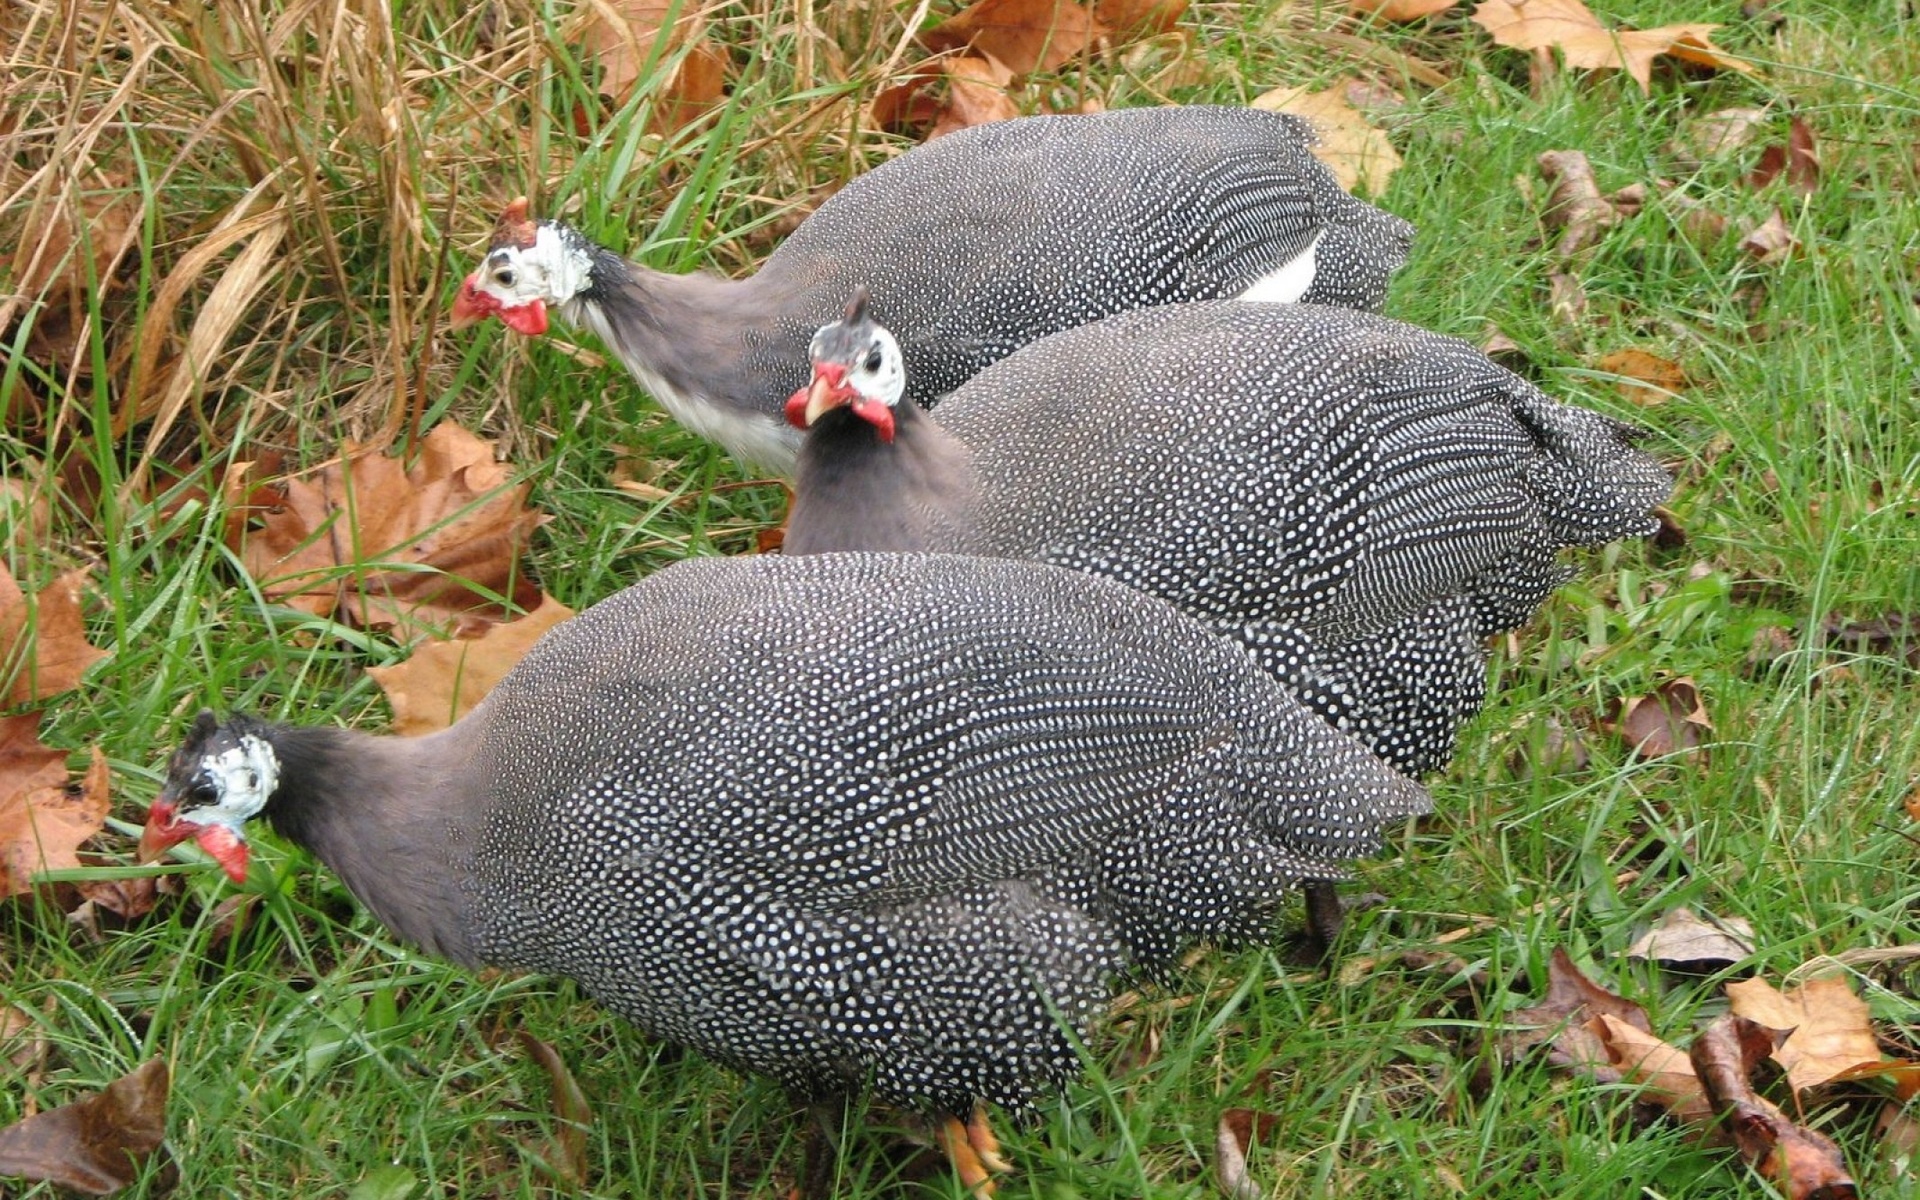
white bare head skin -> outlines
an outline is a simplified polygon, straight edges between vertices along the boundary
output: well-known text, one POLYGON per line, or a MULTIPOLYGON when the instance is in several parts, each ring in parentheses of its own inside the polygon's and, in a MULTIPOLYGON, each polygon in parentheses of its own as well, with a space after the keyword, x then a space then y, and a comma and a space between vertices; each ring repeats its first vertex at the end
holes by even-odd
POLYGON ((563 306, 589 286, 591 259, 584 246, 563 236, 552 224, 539 223, 531 245, 500 245, 491 250, 471 278, 473 288, 497 301, 502 308, 517 308, 536 301, 555 306, 563 306))
POLYGON ((202 827, 222 827, 239 836, 246 822, 261 812, 278 785, 280 764, 270 744, 258 736, 242 735, 235 744, 217 753, 209 753, 200 759, 197 785, 177 810, 177 819, 202 827), (203 788, 212 791, 212 802, 193 803, 205 793, 203 788))
POLYGON ((845 367, 845 382, 862 396, 891 408, 896 407, 905 394, 906 372, 903 353, 896 339, 883 327, 863 317, 852 325, 844 322, 824 327, 813 336, 809 353, 814 362, 838 362, 845 367))

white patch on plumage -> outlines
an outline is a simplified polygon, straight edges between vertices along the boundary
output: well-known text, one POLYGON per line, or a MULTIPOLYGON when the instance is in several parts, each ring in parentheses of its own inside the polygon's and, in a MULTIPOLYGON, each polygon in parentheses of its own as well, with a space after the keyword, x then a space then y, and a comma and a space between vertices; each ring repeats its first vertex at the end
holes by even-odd
POLYGON ((218 798, 213 804, 180 810, 178 817, 195 825, 224 827, 238 836, 245 823, 261 811, 278 784, 279 762, 270 744, 257 736, 243 735, 236 746, 202 757, 200 768, 214 785, 218 798))
POLYGON ((798 452, 800 434, 777 415, 740 410, 720 398, 694 395, 678 389, 647 367, 638 355, 624 350, 616 330, 599 304, 575 298, 565 303, 560 314, 568 323, 588 330, 617 352, 634 377, 675 420, 694 434, 718 443, 748 464, 790 475, 798 452))
POLYGON ((1286 303, 1296 303, 1311 289, 1316 275, 1316 250, 1324 229, 1316 232, 1305 250, 1278 268, 1262 276, 1235 298, 1240 301, 1286 303))
POLYGON ((494 298, 504 307, 516 308, 537 300, 552 305, 563 305, 590 286, 591 258, 584 250, 565 241, 551 225, 539 224, 532 247, 505 246, 490 250, 476 276, 476 289, 494 298))

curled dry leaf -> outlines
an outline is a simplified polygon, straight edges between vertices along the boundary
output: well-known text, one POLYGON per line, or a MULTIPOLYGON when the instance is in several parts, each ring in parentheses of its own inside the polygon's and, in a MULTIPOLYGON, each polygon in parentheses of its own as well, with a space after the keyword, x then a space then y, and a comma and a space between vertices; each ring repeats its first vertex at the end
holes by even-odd
POLYGON ((1122 41, 1158 36, 1172 31, 1189 7, 1189 0, 1096 0, 1092 8, 1095 19, 1110 30, 1116 38, 1122 41))
POLYGON ((1683 390, 1688 384, 1687 374, 1678 363, 1647 351, 1635 348, 1626 348, 1606 354, 1595 365, 1597 370, 1616 376, 1615 385, 1624 400, 1643 406, 1659 406, 1683 390))
POLYGON ((1697 1036, 1689 1051, 1690 1059, 1725 1130, 1742 1156, 1793 1200, 1853 1200, 1858 1194, 1838 1147, 1823 1135, 1792 1122, 1777 1107, 1754 1093, 1750 1081, 1754 1066, 1774 1048, 1771 1032, 1732 1012, 1715 1020, 1697 1036))
POLYGON ((1771 1055, 1786 1071, 1789 1083, 1797 1093, 1838 1080, 1911 1071, 1915 1064, 1885 1058, 1873 1033, 1868 1007, 1841 976, 1815 979, 1784 993, 1762 979, 1749 979, 1726 987, 1732 1012, 1755 1023, 1788 1035, 1771 1055))
POLYGON ((1599 1075, 1605 1082, 1618 1080, 1610 1057, 1591 1025, 1592 1018, 1605 1015, 1640 1031, 1651 1032, 1645 1008, 1592 982, 1578 968, 1562 948, 1554 947, 1548 965, 1548 993, 1538 1004, 1509 1013, 1504 1023, 1514 1028, 1501 1035, 1499 1046, 1501 1060, 1511 1062, 1540 1044, 1548 1044, 1548 1061, 1555 1066, 1581 1069, 1599 1075))
POLYGON ((1449 9, 1464 0, 1349 0, 1348 11, 1356 15, 1373 16, 1391 22, 1408 23, 1449 9))
POLYGON ((960 129, 1014 118, 1021 115, 1011 96, 1012 72, 993 59, 971 56, 949 56, 922 65, 915 74, 875 95, 871 110, 874 122, 885 130, 903 133, 923 131, 928 141, 960 129), (944 97, 937 96, 930 86, 943 79, 946 84, 944 97))
POLYGON ((1768 117, 1767 109, 1754 107, 1731 107, 1696 116, 1684 122, 1676 138, 1668 144, 1668 151, 1684 165, 1692 168, 1736 152, 1751 142, 1768 117))
POLYGON ((1920 669, 1920 614, 1892 612, 1879 617, 1860 620, 1851 620, 1832 612, 1821 622, 1821 646, 1841 648, 1858 654, 1888 657, 1920 669))
POLYGON ((1739 244, 1740 248, 1760 263, 1778 262, 1790 256, 1801 245, 1786 223, 1780 211, 1776 207, 1765 221, 1745 232, 1739 244))
POLYGON ((83 567, 61 574, 29 600, 5 565, 0 562, 0 685, 5 705, 11 707, 50 697, 76 688, 89 667, 109 655, 86 641, 80 598, 92 569, 83 567))
POLYGON ((1309 120, 1319 138, 1312 153, 1334 173, 1343 188, 1353 192, 1357 186, 1369 195, 1382 195, 1392 174, 1401 166, 1401 159, 1384 132, 1374 127, 1347 99, 1348 81, 1343 81, 1320 92, 1311 92, 1304 88, 1281 88, 1264 93, 1251 101, 1251 108, 1291 113, 1309 120))
POLYGON ((1542 219, 1549 229, 1558 230, 1561 235, 1554 252, 1562 261, 1572 259, 1597 242, 1604 231, 1621 219, 1621 212, 1600 193, 1591 165, 1585 154, 1576 150, 1545 151, 1537 159, 1538 169, 1553 184, 1542 219))
POLYGON ((47 1182, 89 1195, 106 1195, 130 1185, 139 1177, 145 1162, 160 1147, 165 1135, 165 1109, 170 1076, 165 1061, 155 1058, 91 1096, 30 1117, 0 1131, 0 1174, 47 1182))
POLYGON ((420 645, 404 664, 366 669, 387 695, 394 714, 394 732, 413 737, 444 728, 470 711, 549 629, 572 615, 572 610, 542 592, 539 605, 524 617, 505 623, 484 623, 478 632, 449 641, 433 641, 420 645))
POLYGON ((1642 1085, 1641 1100, 1657 1105, 1682 1122, 1701 1124, 1712 1117, 1712 1108, 1687 1054, 1657 1036, 1604 1012, 1591 1019, 1588 1028, 1602 1047, 1617 1079, 1642 1085))
POLYGON ((1754 190, 1760 190, 1784 175, 1789 187, 1802 196, 1811 196, 1817 189, 1820 173, 1817 149, 1810 126, 1799 115, 1791 118, 1788 141, 1784 145, 1777 143, 1768 146, 1754 170, 1747 177, 1747 185, 1754 190))
POLYGON ((32 891, 33 877, 45 871, 79 868, 78 848, 102 828, 109 809, 109 771, 105 757, 97 747, 92 749, 90 765, 77 788, 69 789, 65 753, 42 745, 37 738, 38 714, 28 714, 0 719, 0 898, 32 891))
POLYGON ((1753 66, 1712 46, 1709 34, 1719 26, 1708 23, 1677 24, 1649 30, 1609 29, 1579 0, 1482 0, 1472 15, 1473 21, 1487 31, 1497 44, 1523 50, 1557 49, 1568 66, 1585 69, 1624 69, 1644 91, 1650 91, 1651 62, 1664 54, 1699 66, 1755 73, 1753 66))
POLYGON ((1654 961, 1666 966, 1700 972, 1721 970, 1754 954, 1754 932, 1750 923, 1742 918, 1701 917, 1685 906, 1670 910, 1627 949, 1627 957, 1654 961))
POLYGON ((1649 694, 1631 699, 1619 708, 1614 722, 1616 730, 1635 755, 1644 758, 1655 758, 1700 747, 1714 728, 1696 684, 1690 677, 1680 677, 1662 682, 1649 694))
POLYGON ((1111 31, 1087 6, 1067 0, 980 0, 921 35, 922 44, 936 54, 959 51, 992 59, 1017 76, 1055 69, 1087 53, 1096 41, 1108 37, 1111 31))
POLYGON ((524 506, 531 485, 511 482, 511 469, 493 460, 493 445, 448 422, 425 437, 418 462, 409 469, 390 456, 356 449, 311 475, 287 481, 282 506, 240 533, 238 549, 244 566, 268 597, 324 617, 339 608, 360 625, 401 625, 407 632, 449 624, 469 615, 498 620, 509 613, 488 591, 527 611, 538 603, 539 590, 520 568, 519 554, 543 516, 524 506))
POLYGON ((584 1185, 587 1173, 586 1140, 592 1126, 591 1108, 585 1094, 558 1051, 552 1045, 520 1029, 517 1036, 530 1057, 545 1070, 550 1080, 554 1113, 558 1126, 554 1142, 554 1153, 540 1156, 564 1184, 576 1190, 584 1185))
POLYGON ((1585 739, 1578 729, 1570 728, 1556 717, 1549 716, 1531 722, 1520 732, 1510 757, 1509 768, 1516 777, 1549 776, 1585 771, 1591 761, 1585 739))
POLYGON ((617 106, 630 95, 650 61, 657 55, 663 65, 684 49, 684 56, 659 86, 650 127, 654 132, 672 132, 695 120, 720 100, 725 92, 725 59, 704 34, 704 13, 701 4, 658 0, 592 0, 581 6, 583 20, 580 35, 583 46, 601 68, 601 89, 617 106))
POLYGON ((1243 1108, 1232 1108, 1224 1111, 1219 1119, 1216 1136, 1216 1173, 1220 1189, 1231 1200, 1265 1200, 1266 1190, 1252 1180, 1248 1168, 1248 1156, 1253 1144, 1270 1132, 1277 1119, 1271 1114, 1243 1108))

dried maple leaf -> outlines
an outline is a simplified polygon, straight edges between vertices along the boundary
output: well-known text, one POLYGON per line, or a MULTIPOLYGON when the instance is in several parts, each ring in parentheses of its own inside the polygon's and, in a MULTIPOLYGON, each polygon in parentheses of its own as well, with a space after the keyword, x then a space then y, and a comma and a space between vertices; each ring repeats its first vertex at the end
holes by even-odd
POLYGON ((1568 66, 1586 69, 1625 69, 1644 91, 1649 91, 1652 59, 1664 54, 1701 66, 1755 73, 1753 66, 1712 46, 1709 35, 1719 25, 1708 23, 1677 24, 1649 30, 1608 29, 1580 0, 1482 0, 1471 19, 1489 33, 1497 44, 1523 50, 1558 49, 1568 66))
POLYGON ((387 455, 353 450, 312 475, 287 481, 283 505, 240 533, 238 549, 244 566, 268 597, 322 616, 340 609, 361 625, 396 625, 408 633, 450 624, 469 614, 501 620, 510 610, 495 597, 506 597, 516 609, 531 609, 538 602, 538 589, 519 568, 519 553, 543 516, 524 507, 531 485, 511 482, 510 468, 493 460, 493 446, 449 422, 434 429, 423 441, 419 461, 410 469, 387 455))
MULTIPOLYGON (((90 375, 91 356, 76 352, 78 336, 87 328, 89 304, 119 287, 121 275, 113 267, 126 264, 141 232, 139 196, 126 175, 88 172, 88 185, 35 190, 33 203, 0 216, 0 236, 13 251, 0 274, 11 281, 7 296, 0 296, 0 337, 10 349, 16 345, 16 320, 35 300, 41 302, 25 344, 25 356, 64 376, 71 369, 90 375)), ((15 183, 12 178, 0 178, 0 186, 15 183)))
POLYGON ((872 117, 879 127, 895 132, 924 131, 929 140, 968 127, 1014 118, 1020 114, 1009 93, 1013 73, 993 59, 971 56, 949 56, 924 65, 918 73, 876 95, 872 105, 872 117), (936 98, 929 86, 943 78, 947 84, 944 98, 936 98))
POLYGON ((1615 729, 1635 755, 1644 758, 1655 758, 1700 747, 1713 728, 1697 686, 1689 676, 1664 681, 1649 694, 1634 698, 1618 708, 1614 721, 1615 729))
POLYGON ((571 616, 573 611, 543 593, 538 606, 524 617, 505 623, 486 623, 478 635, 421 644, 404 664, 366 669, 388 696, 394 715, 395 732, 412 737, 447 727, 474 707, 500 681, 548 629, 571 616))
POLYGON ((1275 1115, 1244 1108, 1231 1108, 1221 1112, 1216 1131, 1216 1175, 1221 1191, 1232 1200, 1262 1200, 1267 1194, 1266 1190, 1252 1180, 1248 1170, 1248 1155, 1253 1143, 1269 1133, 1277 1121, 1275 1115))
POLYGON ((1096 40, 1108 37, 1112 31, 1084 5, 1066 0, 980 0, 920 36, 923 44, 936 54, 957 51, 992 59, 1016 76, 1052 70, 1086 53, 1096 40))
POLYGON ((1859 1078, 1872 1073, 1861 1068, 1888 1070, 1912 1065, 1885 1059, 1874 1036, 1868 1007, 1841 977, 1815 979, 1784 994, 1762 979, 1750 979, 1726 986, 1732 1012, 1768 1028, 1789 1033, 1771 1055, 1786 1071, 1789 1083, 1797 1093, 1845 1078, 1859 1078))
POLYGON ((1612 1072, 1611 1059, 1590 1025, 1591 1018, 1604 1014, 1638 1030, 1651 1031, 1645 1008, 1592 982, 1577 967, 1562 948, 1555 947, 1548 963, 1548 993, 1538 1004, 1509 1013, 1504 1023, 1519 1027, 1500 1036, 1500 1057, 1507 1062, 1543 1043, 1549 1044, 1548 1061, 1557 1066, 1585 1069, 1610 1082, 1620 1077, 1612 1072))
POLYGON ((165 1134, 165 1109, 170 1076, 164 1059, 153 1059, 90 1096, 32 1116, 0 1131, 0 1174, 49 1182, 90 1195, 106 1195, 131 1185, 140 1175, 145 1160, 160 1148, 165 1134))
POLYGON ((95 746, 89 767, 77 790, 69 791, 66 753, 43 746, 37 738, 39 715, 29 714, 0 719, 0 897, 26 893, 33 888, 33 877, 45 871, 80 867, 76 849, 102 828, 109 809, 109 772, 104 755, 95 746))
POLYGON ((591 1108, 585 1094, 558 1051, 551 1045, 520 1029, 516 1035, 529 1056, 544 1069, 550 1080, 554 1113, 558 1126, 553 1145, 553 1153, 538 1156, 560 1181, 576 1191, 583 1187, 587 1177, 586 1138, 592 1126, 591 1108))
POLYGON ((1771 144, 1765 149, 1759 162, 1746 179, 1747 185, 1754 190, 1762 189, 1784 174, 1790 188, 1803 196, 1811 196, 1817 188, 1820 175, 1818 156, 1813 133, 1803 118, 1796 116, 1791 119, 1787 144, 1771 144))
POLYGON ((1111 30, 1115 37, 1123 41, 1133 38, 1154 36, 1170 32, 1189 7, 1189 0, 1095 0, 1093 7, 1094 19, 1111 30))
POLYGON ((1538 169, 1553 184, 1542 219, 1548 228, 1560 231, 1561 236, 1555 247, 1555 253, 1562 261, 1571 259, 1598 241, 1605 229, 1619 221, 1623 215, 1615 205, 1600 193, 1591 165, 1585 154, 1577 150, 1546 151, 1537 158, 1538 169))
POLYGON ((1712 1117, 1711 1105, 1687 1054, 1649 1032, 1609 1014, 1597 1014, 1588 1024, 1588 1029, 1603 1048, 1618 1079, 1642 1085, 1641 1099, 1664 1109, 1682 1122, 1701 1123, 1712 1117))
POLYGON ((0 562, 0 684, 4 684, 4 704, 10 707, 46 698, 76 688, 87 669, 109 654, 87 643, 80 607, 82 588, 92 569, 82 567, 61 575, 29 600, 4 564, 0 562))
POLYGON ((1348 12, 1358 15, 1371 15, 1390 22, 1408 23, 1449 9, 1464 0, 1348 0, 1348 12))
POLYGON ((581 8, 585 18, 580 35, 583 46, 600 65, 602 90, 617 106, 627 98, 654 55, 664 60, 685 46, 685 57, 659 87, 650 127, 656 133, 680 129, 707 111, 725 95, 725 59, 704 34, 704 10, 696 3, 667 0, 591 0, 581 8))
POLYGON ((1732 107, 1703 114, 1686 120, 1677 135, 1667 146, 1668 151, 1685 166, 1693 168, 1739 150, 1750 142, 1769 116, 1767 109, 1752 107, 1732 107))
POLYGON ((1734 1145, 1754 1168, 1775 1182, 1791 1200, 1855 1200, 1857 1192, 1838 1146, 1822 1135, 1792 1122, 1778 1108, 1753 1092, 1750 1079, 1754 1066, 1774 1048, 1770 1032, 1733 1012, 1719 1017, 1697 1036, 1688 1053, 1692 1065, 1734 1145))
POLYGON ((1791 255, 1801 245, 1786 223, 1780 211, 1777 207, 1771 213, 1768 219, 1745 232, 1739 244, 1740 248, 1760 263, 1769 263, 1781 260, 1791 255))
POLYGON ((1656 961, 1664 965, 1699 971, 1719 970, 1754 954, 1754 932, 1750 923, 1738 917, 1703 919, 1685 906, 1669 911, 1628 948, 1627 957, 1656 961))
POLYGON ((1308 119, 1318 136, 1312 153, 1333 172, 1343 188, 1352 191, 1359 184, 1367 194, 1382 195, 1391 176, 1401 165, 1401 160, 1385 133, 1375 127, 1347 101, 1347 80, 1315 93, 1303 88, 1278 88, 1258 96, 1250 103, 1253 108, 1291 113, 1308 119))
POLYGON ((1627 401, 1644 406, 1659 406, 1686 387, 1688 380, 1685 370, 1673 361, 1636 348, 1626 348, 1605 354, 1595 365, 1598 370, 1620 377, 1615 382, 1616 388, 1627 401))

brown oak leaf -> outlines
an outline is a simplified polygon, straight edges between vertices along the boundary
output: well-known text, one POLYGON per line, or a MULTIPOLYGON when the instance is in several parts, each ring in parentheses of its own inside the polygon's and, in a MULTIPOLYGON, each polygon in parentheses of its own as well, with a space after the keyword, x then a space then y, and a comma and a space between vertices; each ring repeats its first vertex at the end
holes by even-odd
POLYGON ((0 682, 4 683, 4 704, 10 707, 42 699, 75 689, 88 668, 109 654, 86 641, 80 601, 91 568, 83 567, 61 574, 29 600, 5 565, 0 562, 0 682))
POLYGON ((109 772, 105 756, 97 747, 92 749, 90 765, 76 789, 70 789, 65 752, 45 747, 37 738, 39 715, 27 714, 0 719, 0 898, 32 891, 34 877, 46 871, 80 867, 77 849, 102 828, 109 809, 109 772))
POLYGON ((366 669, 385 692, 393 709, 395 732, 412 737, 445 728, 467 713, 504 677, 546 631, 572 615, 572 610, 543 593, 538 606, 524 617, 505 623, 486 623, 477 633, 447 641, 430 641, 418 646, 406 662, 391 666, 366 669))

